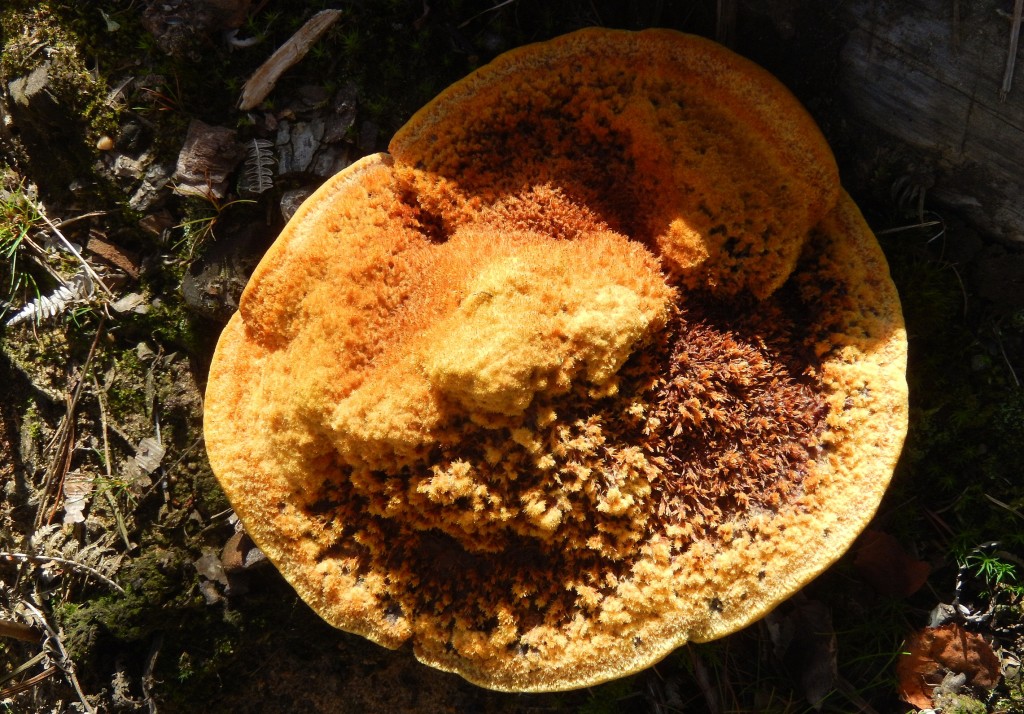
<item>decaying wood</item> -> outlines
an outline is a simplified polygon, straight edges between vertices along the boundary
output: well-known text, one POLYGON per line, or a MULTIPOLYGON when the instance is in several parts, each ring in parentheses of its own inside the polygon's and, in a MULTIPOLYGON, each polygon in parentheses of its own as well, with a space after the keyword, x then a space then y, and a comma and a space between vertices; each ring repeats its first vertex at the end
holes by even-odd
POLYGON ((960 210, 982 230, 1008 241, 1024 242, 1024 89, 1003 92, 1007 68, 1007 46, 1019 28, 1007 14, 1005 4, 996 0, 980 0, 960 7, 951 20, 948 0, 917 0, 913 2, 880 2, 876 0, 853 0, 846 5, 846 22, 851 31, 842 55, 845 94, 859 118, 902 141, 924 151, 934 183, 928 196, 960 210))
POLYGON ((735 47, 737 16, 737 0, 718 0, 716 14, 716 28, 715 39, 720 43, 728 47, 735 47))
POLYGON ((323 10, 312 17, 288 40, 272 54, 270 58, 259 67, 244 84, 238 105, 239 110, 246 111, 253 109, 269 95, 281 75, 304 57, 310 48, 340 16, 341 10, 323 10))
POLYGON ((7 619, 0 619, 0 637, 6 637, 31 642, 35 642, 40 640, 42 636, 38 629, 27 624, 7 619))
POLYGON ((1009 47, 1003 81, 1000 94, 1001 98, 1005 100, 1011 89, 1021 27, 1022 17, 1024 14, 1024 0, 1015 0, 1011 27, 1009 47))

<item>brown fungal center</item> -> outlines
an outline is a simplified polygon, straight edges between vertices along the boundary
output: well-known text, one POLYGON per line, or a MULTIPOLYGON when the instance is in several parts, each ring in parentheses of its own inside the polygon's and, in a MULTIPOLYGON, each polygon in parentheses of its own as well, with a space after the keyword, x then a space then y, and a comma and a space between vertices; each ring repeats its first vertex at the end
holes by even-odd
POLYGON ((407 615, 431 613, 441 630, 491 632, 494 608, 508 612, 516 634, 510 642, 529 643, 532 625, 558 623, 571 611, 593 607, 644 577, 639 560, 653 548, 680 555, 699 541, 722 543, 739 536, 749 515, 786 508, 815 488, 815 467, 826 411, 815 357, 804 346, 807 307, 787 307, 784 295, 754 312, 739 304, 711 311, 696 294, 692 307, 672 310, 668 321, 649 342, 637 348, 617 373, 615 392, 596 396, 588 384, 576 384, 564 393, 538 392, 519 415, 486 425, 461 416, 452 424, 460 439, 435 445, 425 460, 394 473, 342 467, 336 475, 351 484, 328 483, 318 497, 332 516, 324 527, 368 516, 386 549, 351 543, 342 530, 324 555, 359 563, 358 569, 375 573, 387 563, 400 570, 391 576, 413 584, 397 607, 407 615))

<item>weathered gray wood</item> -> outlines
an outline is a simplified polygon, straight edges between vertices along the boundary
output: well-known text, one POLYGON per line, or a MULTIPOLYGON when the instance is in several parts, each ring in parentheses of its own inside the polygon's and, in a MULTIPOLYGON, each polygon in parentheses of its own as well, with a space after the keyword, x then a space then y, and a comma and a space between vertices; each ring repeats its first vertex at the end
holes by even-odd
POLYGON ((850 34, 842 54, 843 90, 857 116, 906 143, 923 150, 931 162, 935 183, 928 196, 958 208, 983 230, 1008 241, 1024 243, 1024 63, 1018 61, 1016 75, 1004 100, 1000 97, 1011 41, 1011 3, 994 0, 849 0, 845 10, 850 34), (954 22, 954 7, 959 6, 959 22, 954 22))

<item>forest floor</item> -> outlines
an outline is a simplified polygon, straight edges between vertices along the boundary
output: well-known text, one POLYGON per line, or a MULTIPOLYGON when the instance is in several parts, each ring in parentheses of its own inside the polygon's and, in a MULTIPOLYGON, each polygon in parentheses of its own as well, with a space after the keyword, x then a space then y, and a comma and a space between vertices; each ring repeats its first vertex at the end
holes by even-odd
POLYGON ((868 532, 839 562, 762 622, 716 642, 686 646, 640 674, 582 691, 524 696, 492 692, 419 664, 408 650, 390 651, 324 624, 253 550, 209 468, 202 438, 203 388, 216 339, 252 269, 296 205, 323 180, 364 154, 385 149, 394 131, 441 89, 507 49, 590 25, 631 28, 663 26, 715 37, 716 3, 566 1, 395 0, 343 3, 339 18, 253 110, 236 108, 247 78, 315 13, 338 2, 257 0, 77 3, 7 0, 0 14, 0 485, 0 712, 337 712, 901 712, 914 710, 906 699, 947 712, 1024 712, 1024 498, 1019 464, 1024 442, 1024 299, 977 288, 992 278, 972 261, 993 241, 945 206, 931 204, 909 178, 915 155, 845 117, 837 66, 844 33, 822 2, 746 2, 726 29, 734 47, 780 76, 815 115, 835 149, 847 185, 880 238, 903 302, 910 342, 911 430, 893 484, 868 532), (924 636, 937 643, 920 660, 938 689, 911 693, 896 671, 904 652, 924 636), (791 31, 774 30, 770 20, 782 13, 791 31))

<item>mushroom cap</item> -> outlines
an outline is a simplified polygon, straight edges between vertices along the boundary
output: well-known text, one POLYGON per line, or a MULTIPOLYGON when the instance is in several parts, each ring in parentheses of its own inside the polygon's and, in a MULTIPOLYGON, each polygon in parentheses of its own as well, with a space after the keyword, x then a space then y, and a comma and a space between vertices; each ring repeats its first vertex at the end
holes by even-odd
POLYGON ((419 660, 495 690, 538 692, 582 687, 639 671, 686 642, 719 638, 760 618, 837 559, 871 518, 891 477, 907 427, 906 342, 899 301, 878 243, 839 183, 828 147, 797 101, 763 71, 711 42, 673 32, 588 30, 509 52, 443 93, 398 132, 388 153, 369 156, 333 177, 304 203, 259 265, 217 346, 208 381, 204 429, 212 468, 253 539, 307 603, 331 624, 392 648, 410 644, 419 660))

